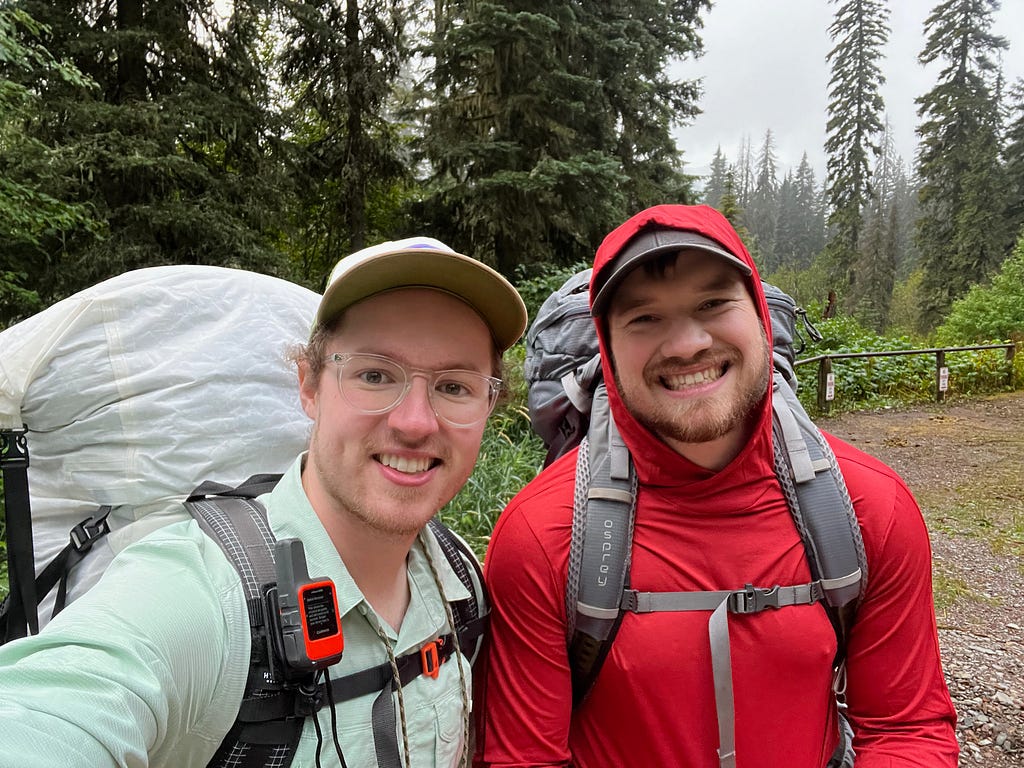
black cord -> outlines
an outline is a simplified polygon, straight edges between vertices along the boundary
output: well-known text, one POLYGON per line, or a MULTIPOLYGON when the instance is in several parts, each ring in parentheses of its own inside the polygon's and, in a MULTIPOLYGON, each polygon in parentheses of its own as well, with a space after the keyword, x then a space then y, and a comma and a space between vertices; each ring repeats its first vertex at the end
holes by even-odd
POLYGON ((325 684, 328 702, 330 709, 330 714, 332 733, 335 748, 341 764, 342 768, 347 768, 338 737, 337 722, 335 703, 329 672, 325 667, 324 672, 325 684))
POLYGON ((317 742, 315 756, 315 762, 316 768, 322 768, 320 758, 322 743, 323 739, 318 717, 318 712, 314 711, 311 716, 312 717, 317 738, 317 742))

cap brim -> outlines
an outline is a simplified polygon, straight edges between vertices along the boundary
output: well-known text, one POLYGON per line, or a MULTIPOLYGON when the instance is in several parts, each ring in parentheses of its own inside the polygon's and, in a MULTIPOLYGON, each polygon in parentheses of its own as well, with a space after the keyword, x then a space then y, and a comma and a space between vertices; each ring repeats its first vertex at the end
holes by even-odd
POLYGON ((501 274, 479 261, 454 252, 420 248, 412 248, 374 254, 364 259, 350 257, 342 260, 332 275, 317 312, 315 328, 330 322, 346 309, 356 303, 381 292, 410 287, 426 287, 445 291, 463 300, 477 312, 489 327, 497 345, 502 352, 515 344, 525 331, 527 320, 526 308, 517 291, 501 274))
POLYGON ((680 230, 660 229, 642 231, 627 243, 620 252, 598 274, 592 292, 591 314, 597 316, 606 313, 613 294, 629 273, 637 267, 666 253, 692 249, 719 255, 746 276, 752 275, 752 268, 717 242, 696 232, 680 230))

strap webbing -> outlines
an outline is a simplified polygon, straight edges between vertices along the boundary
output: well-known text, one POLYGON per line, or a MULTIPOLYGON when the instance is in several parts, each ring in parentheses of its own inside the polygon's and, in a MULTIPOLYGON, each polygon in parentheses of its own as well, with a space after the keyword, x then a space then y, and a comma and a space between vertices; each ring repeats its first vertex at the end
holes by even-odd
POLYGON ((385 685, 373 702, 371 709, 371 720, 377 768, 401 768, 401 760, 396 735, 397 721, 393 697, 394 687, 394 678, 390 676, 385 685))
POLYGON ((712 613, 708 625, 719 741, 718 755, 721 768, 735 768, 736 763, 735 750, 735 710, 733 680, 731 670, 731 649, 728 628, 727 597, 719 603, 712 613))
POLYGON ((639 613, 674 611, 711 611, 708 627, 716 712, 719 736, 718 752, 720 768, 735 768, 735 707, 728 622, 729 614, 748 614, 795 605, 808 605, 824 600, 824 590, 819 580, 805 584, 758 589, 749 584, 741 590, 689 592, 642 592, 627 589, 623 590, 621 610, 639 613))
POLYGON ((26 436, 28 428, 0 430, 0 470, 3 478, 7 545, 8 575, 11 588, 5 607, 5 626, 1 627, 0 643, 38 632, 38 596, 36 591, 34 555, 28 477, 29 455, 26 436))

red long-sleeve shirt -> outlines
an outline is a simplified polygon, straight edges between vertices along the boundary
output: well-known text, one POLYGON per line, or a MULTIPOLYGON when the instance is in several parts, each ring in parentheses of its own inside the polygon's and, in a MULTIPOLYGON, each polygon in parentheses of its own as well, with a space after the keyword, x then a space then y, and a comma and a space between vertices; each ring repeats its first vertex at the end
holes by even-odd
MULTIPOLYGON (((564 600, 572 509, 575 451, 549 467, 512 500, 496 526, 485 562, 493 609, 489 652, 483 674, 478 763, 494 766, 644 767, 717 768, 718 735, 706 612, 627 613, 590 695, 572 712, 564 600)), ((868 586, 846 649, 848 715, 855 730, 856 768, 956 766, 955 714, 941 670, 931 588, 930 547, 922 516, 910 492, 893 470, 845 443, 830 437, 857 511, 868 561, 868 586)), ((640 591, 732 590, 745 585, 803 584, 811 579, 802 544, 772 468, 770 405, 767 394, 756 429, 740 454, 720 472, 702 469, 683 458, 633 420, 610 384, 611 410, 636 463, 640 485, 632 554, 631 587, 640 591)), ((831 670, 837 639, 823 608, 818 604, 729 617, 738 768, 821 768, 838 740, 831 670)), ((672 206, 654 215, 710 235, 753 264, 736 237, 706 214, 687 219, 695 209, 672 206)), ((598 270, 632 233, 603 244, 595 266, 598 270)), ((751 289, 766 327, 768 314, 755 273, 751 289)))

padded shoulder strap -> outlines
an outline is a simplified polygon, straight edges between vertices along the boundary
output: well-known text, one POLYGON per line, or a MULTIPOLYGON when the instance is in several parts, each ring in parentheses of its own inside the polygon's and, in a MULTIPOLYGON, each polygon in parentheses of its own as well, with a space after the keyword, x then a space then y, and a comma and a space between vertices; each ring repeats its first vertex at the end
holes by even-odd
POLYGON ((468 546, 435 516, 428 523, 428 528, 436 539, 452 569, 469 592, 470 597, 465 600, 452 601, 451 606, 456 625, 453 629, 458 636, 459 647, 471 662, 475 661, 485 629, 489 603, 482 571, 478 559, 468 546))
POLYGON ((631 457, 611 417, 605 386, 602 382, 594 393, 589 434, 580 445, 577 462, 566 596, 567 636, 572 677, 574 706, 580 702, 592 685, 607 654, 621 619, 620 605, 624 589, 628 586, 632 538, 636 504, 637 480, 631 457))
POLYGON ((844 480, 836 459, 823 435, 804 410, 795 393, 777 371, 773 383, 773 424, 776 473, 805 546, 814 577, 820 581, 824 591, 826 604, 835 610, 832 615, 838 615, 841 652, 845 643, 848 622, 867 585, 868 566, 859 524, 844 480))
POLYGON ((291 765, 304 725, 304 717, 296 715, 294 697, 277 678, 274 672, 266 629, 266 617, 262 592, 263 585, 276 581, 273 552, 275 538, 270 528, 265 508, 253 498, 246 498, 252 488, 248 480, 237 489, 227 489, 225 495, 206 495, 223 493, 224 487, 205 484, 194 492, 185 506, 201 527, 221 548, 239 573, 246 597, 252 641, 250 671, 243 696, 242 711, 250 714, 244 719, 239 718, 228 733, 209 764, 210 768, 253 768, 291 765), (271 710, 289 713, 280 717, 273 716, 271 710))

